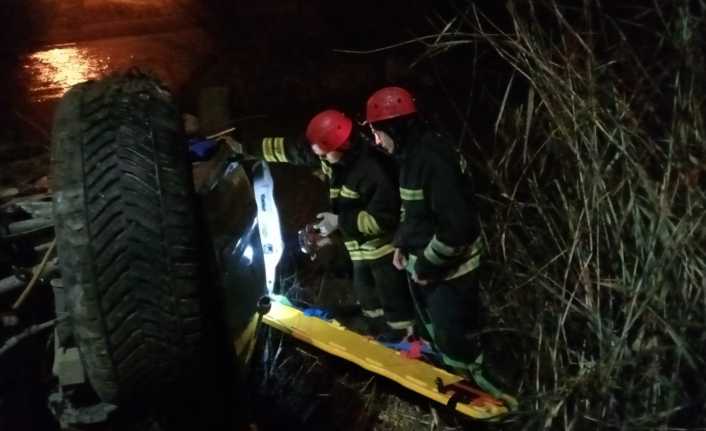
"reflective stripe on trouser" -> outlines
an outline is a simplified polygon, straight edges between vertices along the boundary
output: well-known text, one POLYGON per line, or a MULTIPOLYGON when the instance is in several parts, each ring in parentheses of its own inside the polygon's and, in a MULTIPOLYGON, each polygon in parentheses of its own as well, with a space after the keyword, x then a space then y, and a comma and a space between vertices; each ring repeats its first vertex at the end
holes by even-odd
POLYGON ((382 309, 384 313, 384 319, 392 329, 402 329, 413 326, 415 315, 413 307, 406 283, 406 277, 404 273, 396 270, 392 264, 391 256, 388 255, 378 259, 353 261, 353 287, 363 310, 373 310, 382 309))
POLYGON ((470 334, 478 328, 480 311, 477 281, 473 272, 451 280, 445 280, 423 286, 415 286, 414 292, 418 305, 426 315, 419 317, 424 323, 429 336, 438 350, 443 354, 444 359, 447 364, 456 367, 460 363, 471 364, 479 353, 475 340, 471 339, 470 334))
MULTIPOLYGON (((372 318, 376 318, 384 316, 384 311, 382 308, 378 308, 370 309, 363 306, 362 309, 362 313, 365 317, 372 318)), ((372 304, 372 302, 369 303, 372 304)))

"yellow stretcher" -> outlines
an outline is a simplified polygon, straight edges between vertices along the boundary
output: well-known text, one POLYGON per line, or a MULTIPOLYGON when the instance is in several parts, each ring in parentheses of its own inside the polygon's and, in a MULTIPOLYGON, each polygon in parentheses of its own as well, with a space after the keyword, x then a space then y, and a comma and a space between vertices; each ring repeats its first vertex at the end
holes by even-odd
POLYGON ((456 411, 475 419, 493 419, 508 412, 503 402, 468 385, 463 378, 419 360, 406 358, 398 352, 368 338, 347 329, 336 322, 330 322, 304 315, 300 310, 278 302, 273 301, 271 310, 263 318, 264 323, 270 326, 329 353, 355 363, 367 370, 386 377, 419 394, 447 406, 454 407, 456 411))

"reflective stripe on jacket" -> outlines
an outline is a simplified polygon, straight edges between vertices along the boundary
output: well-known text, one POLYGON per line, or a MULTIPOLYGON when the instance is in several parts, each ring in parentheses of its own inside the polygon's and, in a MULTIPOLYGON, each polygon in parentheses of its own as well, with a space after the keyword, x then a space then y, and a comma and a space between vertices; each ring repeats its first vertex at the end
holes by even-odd
POLYGON ((481 250, 479 221, 474 202, 473 184, 464 158, 455 148, 449 138, 437 132, 418 126, 407 134, 399 155, 400 175, 401 220, 394 242, 395 246, 401 248, 415 261, 413 269, 418 278, 428 280, 451 279, 462 276, 478 267, 481 250))

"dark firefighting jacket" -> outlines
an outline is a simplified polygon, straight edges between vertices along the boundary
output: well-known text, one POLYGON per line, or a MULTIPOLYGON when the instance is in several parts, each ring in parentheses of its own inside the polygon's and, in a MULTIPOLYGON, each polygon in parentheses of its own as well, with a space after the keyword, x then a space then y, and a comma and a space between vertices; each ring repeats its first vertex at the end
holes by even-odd
POLYGON ((408 268, 415 273, 419 279, 432 281, 457 278, 475 269, 479 262, 480 247, 479 237, 480 229, 478 216, 474 201, 474 189, 465 159, 450 138, 421 124, 414 124, 403 137, 396 155, 400 170, 399 185, 402 204, 401 220, 393 244, 408 255, 408 268))
POLYGON ((394 252, 391 242, 399 219, 400 203, 394 171, 386 167, 384 157, 371 149, 366 136, 356 132, 350 149, 345 150, 343 158, 338 163, 332 164, 314 154, 305 137, 266 136, 256 140, 248 139, 244 141, 247 153, 270 162, 283 163, 320 168, 328 181, 331 211, 339 216, 339 227, 352 260, 356 261, 377 259, 394 252))

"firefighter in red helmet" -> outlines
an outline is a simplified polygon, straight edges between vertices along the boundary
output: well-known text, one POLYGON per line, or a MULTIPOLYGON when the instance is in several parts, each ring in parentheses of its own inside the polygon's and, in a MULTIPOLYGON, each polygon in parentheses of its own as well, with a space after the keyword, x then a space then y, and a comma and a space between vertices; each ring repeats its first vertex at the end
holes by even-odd
POLYGON ((472 342, 471 331, 477 329, 478 305, 478 286, 473 271, 478 267, 480 247, 480 225, 474 202, 473 187, 465 160, 450 137, 435 130, 420 118, 411 92, 399 87, 385 87, 373 93, 367 101, 366 118, 375 135, 375 144, 394 157, 399 167, 399 191, 402 205, 401 220, 394 238, 395 250, 393 260, 395 266, 408 272, 413 284, 415 294, 428 335, 441 353, 446 364, 467 373, 473 368, 473 360, 479 352, 472 342))
POLYGON ((353 286, 364 316, 369 319, 369 327, 383 341, 396 342, 402 340, 412 333, 415 315, 404 275, 395 269, 390 261, 395 248, 390 244, 398 222, 400 205, 395 176, 386 168, 384 156, 371 149, 370 138, 347 116, 338 110, 328 109, 317 114, 309 122, 303 137, 290 137, 279 135, 259 136, 255 139, 244 137, 242 149, 245 154, 271 162, 320 167, 328 182, 331 210, 320 214, 317 226, 323 236, 327 236, 339 229, 353 264, 353 286))

